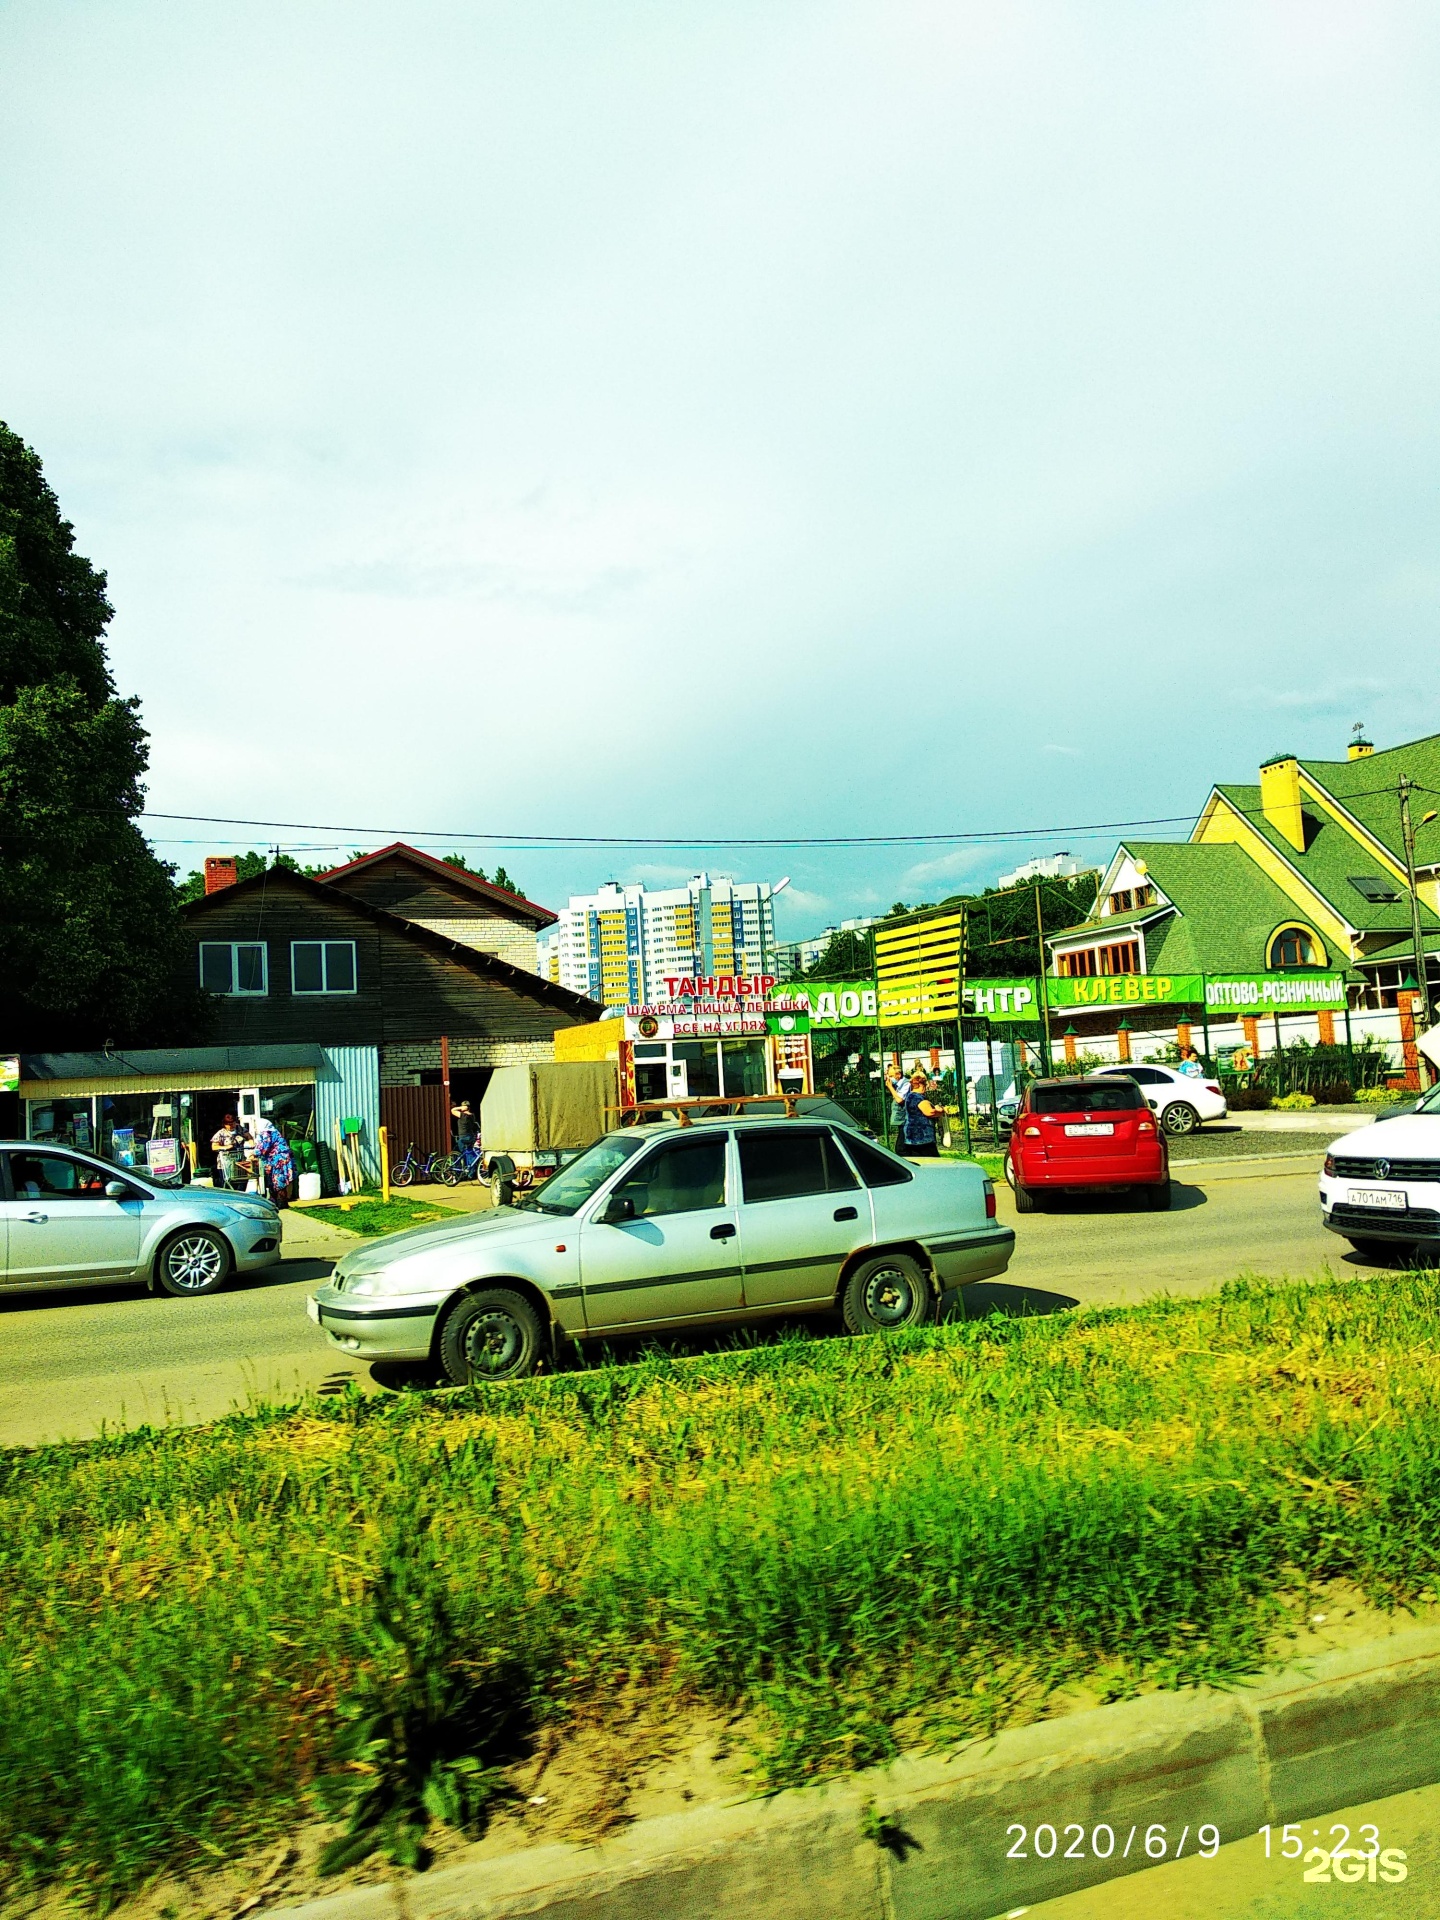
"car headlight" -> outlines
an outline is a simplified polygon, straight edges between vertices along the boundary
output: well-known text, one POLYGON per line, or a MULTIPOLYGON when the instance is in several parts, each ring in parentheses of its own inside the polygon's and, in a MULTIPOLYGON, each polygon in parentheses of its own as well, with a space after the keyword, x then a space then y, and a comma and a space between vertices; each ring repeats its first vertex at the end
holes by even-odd
POLYGON ((233 1201, 226 1204, 225 1212, 233 1217, 256 1221, 269 1221, 274 1210, 267 1205, 257 1202, 233 1201))
POLYGON ((1334 1158, 1333 1154, 1327 1153, 1324 1160, 1323 1167, 1323 1173, 1327 1176, 1334 1176, 1336 1171, 1334 1158))

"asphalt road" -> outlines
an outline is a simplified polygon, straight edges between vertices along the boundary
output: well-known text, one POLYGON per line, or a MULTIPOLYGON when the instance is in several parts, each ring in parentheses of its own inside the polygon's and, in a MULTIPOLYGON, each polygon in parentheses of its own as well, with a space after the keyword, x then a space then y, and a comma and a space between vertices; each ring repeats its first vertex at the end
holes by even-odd
MULTIPOLYGON (((345 1383, 372 1385, 368 1369, 332 1351, 304 1316, 305 1296, 328 1270, 327 1259, 289 1257, 276 1268, 213 1297, 184 1301, 119 1290, 0 1298, 0 1446, 91 1436, 106 1427, 215 1418, 252 1398, 289 1399, 345 1383)), ((1056 1211, 1019 1220, 1017 1253, 1007 1279, 968 1290, 969 1311, 1046 1311, 1076 1303, 1135 1302, 1159 1292, 1193 1294, 1213 1289, 1244 1270, 1275 1277, 1370 1271, 1346 1246, 1319 1226, 1314 1163, 1309 1159, 1179 1169, 1174 1209, 1164 1215, 1141 1210, 1126 1196, 1060 1202, 1056 1211)), ((1013 1218, 1009 1194, 1000 1186, 1001 1217, 1013 1218)))

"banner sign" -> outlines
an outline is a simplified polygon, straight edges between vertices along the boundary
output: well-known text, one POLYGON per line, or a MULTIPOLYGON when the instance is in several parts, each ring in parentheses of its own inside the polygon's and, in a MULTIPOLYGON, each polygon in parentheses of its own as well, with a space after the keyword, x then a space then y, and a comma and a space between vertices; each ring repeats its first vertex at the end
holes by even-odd
POLYGON ((756 1037, 768 1034, 802 1034, 809 1031, 809 1005, 802 991, 788 985, 777 992, 774 975, 722 975, 714 976, 666 976, 667 998, 628 1007, 625 1016, 625 1038, 644 1041, 696 1037, 756 1037))
POLYGON ((1037 1023, 1042 1017, 1039 981, 1031 977, 1014 979, 982 979, 964 982, 964 1009, 966 1017, 984 1019, 994 1023, 1016 1022, 1037 1023))
POLYGON ((1344 976, 1337 974, 1291 974, 1205 976, 1205 1004, 1208 1010, 1244 1012, 1316 1009, 1344 1011, 1348 1002, 1344 976))
POLYGON ((1183 1003, 1201 1004, 1204 998, 1202 974, 1142 974, 1048 978, 1046 984, 1050 1006, 1055 1011, 1113 1006, 1128 1007, 1150 1004, 1183 1003))
POLYGON ((858 1025, 875 1026, 878 1015, 877 985, 872 979, 862 981, 793 983, 789 990, 794 996, 808 1004, 811 1031, 820 1031, 858 1025))

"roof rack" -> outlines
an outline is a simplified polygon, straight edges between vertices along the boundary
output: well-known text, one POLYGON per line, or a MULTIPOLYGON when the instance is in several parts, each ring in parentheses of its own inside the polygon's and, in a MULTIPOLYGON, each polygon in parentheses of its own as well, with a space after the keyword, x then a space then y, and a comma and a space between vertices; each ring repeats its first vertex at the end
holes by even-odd
POLYGON ((620 1126, 644 1124, 640 1116, 647 1114, 658 1117, 672 1113, 682 1128, 691 1125, 696 1114, 703 1118, 708 1111, 721 1110, 716 1117, 730 1117, 733 1109, 742 1110, 749 1105, 783 1103, 785 1118, 798 1118, 798 1101, 808 1096, 790 1093, 774 1093, 761 1095, 675 1099, 636 1102, 626 1106, 606 1106, 604 1112, 621 1114, 620 1126))

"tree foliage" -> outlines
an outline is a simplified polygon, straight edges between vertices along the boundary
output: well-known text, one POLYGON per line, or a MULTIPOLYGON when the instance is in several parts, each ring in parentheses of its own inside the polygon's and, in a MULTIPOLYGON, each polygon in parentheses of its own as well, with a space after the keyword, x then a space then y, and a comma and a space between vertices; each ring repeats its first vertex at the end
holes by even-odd
POLYGON ((0 422, 0 997, 1 1038, 12 1047, 87 1045, 164 1028, 169 1039, 195 1006, 177 1007, 171 984, 179 940, 171 872, 155 858, 138 826, 149 745, 135 700, 118 697, 102 641, 112 613, 104 576, 74 550, 74 538, 32 450, 0 422))

